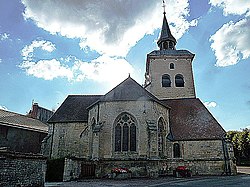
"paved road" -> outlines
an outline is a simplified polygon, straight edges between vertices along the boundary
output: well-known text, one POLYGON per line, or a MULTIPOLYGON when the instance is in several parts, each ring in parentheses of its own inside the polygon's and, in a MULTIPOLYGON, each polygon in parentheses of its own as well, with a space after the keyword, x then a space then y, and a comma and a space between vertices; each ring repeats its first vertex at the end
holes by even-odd
POLYGON ((203 177, 181 178, 177 178, 169 177, 153 179, 142 179, 120 180, 113 180, 109 179, 105 180, 98 179, 82 181, 83 182, 75 182, 77 181, 58 183, 48 183, 44 186, 49 187, 56 187, 60 186, 67 187, 129 187, 133 186, 140 187, 163 187, 167 186, 176 187, 183 187, 181 186, 190 187, 229 187, 227 186, 234 187, 249 187, 250 185, 250 175, 244 174, 240 174, 242 175, 232 176, 217 176, 203 177))
POLYGON ((61 187, 59 186, 68 187, 129 187, 133 186, 138 187, 163 187, 167 186, 176 187, 183 187, 181 186, 190 187, 246 187, 250 187, 250 167, 237 167, 237 171, 241 173, 235 176, 195 176, 191 178, 182 178, 168 177, 152 179, 145 178, 143 179, 118 180, 106 179, 91 179, 79 182, 74 181, 70 182, 48 183, 45 184, 45 187, 61 187))

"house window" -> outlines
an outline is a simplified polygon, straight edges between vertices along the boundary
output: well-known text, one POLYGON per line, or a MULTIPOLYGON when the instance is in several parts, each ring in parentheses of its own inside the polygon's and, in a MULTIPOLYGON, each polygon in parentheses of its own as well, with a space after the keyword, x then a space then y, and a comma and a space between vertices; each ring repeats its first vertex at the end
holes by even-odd
POLYGON ((175 83, 176 87, 184 87, 184 79, 182 75, 179 74, 175 76, 175 83))
POLYGON ((178 143, 174 143, 173 148, 173 154, 174 158, 179 158, 180 156, 180 145, 178 143))
POLYGON ((4 126, 0 126, 0 138, 7 139, 8 129, 8 127, 4 126))
POLYGON ((170 76, 168 74, 164 74, 163 76, 162 74, 162 87, 171 87, 171 83, 170 76))
POLYGON ((170 63, 170 69, 174 69, 175 67, 174 68, 174 63, 170 63))
POLYGON ((129 114, 128 113, 124 113, 118 117, 116 121, 115 128, 115 152, 119 152, 136 151, 136 126, 134 118, 129 114))

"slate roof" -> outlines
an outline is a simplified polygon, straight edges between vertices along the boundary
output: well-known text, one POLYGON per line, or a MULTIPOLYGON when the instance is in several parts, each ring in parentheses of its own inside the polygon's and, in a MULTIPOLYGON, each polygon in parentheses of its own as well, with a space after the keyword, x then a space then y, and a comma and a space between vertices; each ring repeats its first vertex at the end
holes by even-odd
POLYGON ((48 132, 48 126, 40 121, 36 119, 31 118, 27 116, 19 114, 12 112, 7 111, 0 109, 0 125, 3 125, 11 127, 18 128, 35 131, 46 133, 48 132))
POLYGON ((154 101, 166 107, 168 107, 164 104, 153 95, 146 90, 134 80, 130 76, 121 83, 106 94, 104 95, 69 95, 58 109, 54 114, 48 121, 48 123, 52 123, 81 122, 88 122, 88 109, 93 106, 99 102, 116 101, 128 101, 149 100, 154 101))
POLYGON ((170 107, 170 129, 171 133, 170 137, 172 136, 173 140, 205 140, 222 139, 226 132, 212 115, 198 98, 191 99, 181 99, 163 100, 161 101, 170 107))
POLYGON ((189 51, 187 50, 170 50, 164 49, 166 50, 155 50, 149 53, 148 56, 157 56, 164 55, 179 56, 190 56, 193 60, 193 58, 195 55, 189 51))
POLYGON ((162 25, 161 34, 159 39, 157 43, 158 45, 162 42, 160 41, 167 41, 169 40, 174 42, 174 44, 176 44, 176 40, 171 33, 166 17, 166 13, 164 12, 163 24, 162 25))
POLYGON ((133 79, 130 76, 121 83, 106 94, 104 96, 100 97, 99 101, 136 101, 143 100, 141 101, 149 100, 157 102, 160 104, 166 106, 158 100, 155 96, 146 90, 133 79))
POLYGON ((88 112, 87 108, 92 104, 96 102, 101 96, 102 95, 69 95, 64 101, 54 114, 48 121, 48 123, 65 122, 87 122, 88 120, 88 112))

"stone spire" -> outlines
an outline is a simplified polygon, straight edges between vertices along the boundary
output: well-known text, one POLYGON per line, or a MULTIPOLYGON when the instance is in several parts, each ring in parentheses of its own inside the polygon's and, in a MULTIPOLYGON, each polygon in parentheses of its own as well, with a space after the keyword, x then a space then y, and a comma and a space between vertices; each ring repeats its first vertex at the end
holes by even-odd
POLYGON ((164 15, 162 27, 161 34, 159 40, 157 41, 158 47, 159 45, 160 50, 168 50, 170 49, 175 50, 176 40, 171 33, 166 17, 165 7, 165 3, 163 0, 164 13, 163 13, 164 15))

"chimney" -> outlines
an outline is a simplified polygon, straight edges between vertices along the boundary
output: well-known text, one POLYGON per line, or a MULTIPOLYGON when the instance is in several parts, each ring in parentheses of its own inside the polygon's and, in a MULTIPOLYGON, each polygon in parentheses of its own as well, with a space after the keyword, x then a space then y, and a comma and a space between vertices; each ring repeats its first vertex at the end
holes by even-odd
POLYGON ((30 116, 33 118, 38 119, 38 115, 37 117, 38 113, 38 103, 33 103, 32 107, 32 111, 30 112, 30 116))

